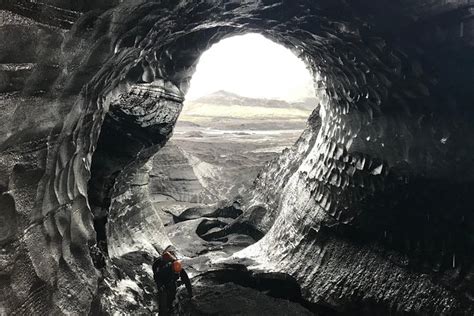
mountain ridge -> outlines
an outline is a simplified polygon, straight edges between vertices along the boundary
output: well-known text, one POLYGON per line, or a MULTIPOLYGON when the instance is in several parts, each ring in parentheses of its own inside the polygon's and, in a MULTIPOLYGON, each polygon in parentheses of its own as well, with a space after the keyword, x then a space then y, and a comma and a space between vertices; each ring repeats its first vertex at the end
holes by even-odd
POLYGON ((298 102, 290 102, 283 100, 263 98, 255 98, 242 96, 235 93, 224 90, 219 90, 198 98, 197 99, 185 101, 185 108, 182 110, 194 108, 192 106, 203 104, 223 106, 255 106, 269 108, 274 108, 297 109, 305 111, 312 111, 317 105, 317 98, 306 98, 305 100, 298 102))

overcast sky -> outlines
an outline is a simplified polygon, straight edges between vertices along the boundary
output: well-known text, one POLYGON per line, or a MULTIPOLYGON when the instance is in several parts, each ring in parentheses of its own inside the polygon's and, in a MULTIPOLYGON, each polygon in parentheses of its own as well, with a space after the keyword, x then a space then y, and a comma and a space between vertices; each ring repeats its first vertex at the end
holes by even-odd
POLYGON ((192 78, 190 88, 186 96, 187 99, 192 100, 219 90, 224 90, 244 96, 250 97, 280 99, 290 101, 296 101, 308 97, 314 96, 311 76, 304 63, 289 50, 282 46, 273 42, 258 34, 246 34, 225 39, 214 45, 201 56, 195 73, 192 78))

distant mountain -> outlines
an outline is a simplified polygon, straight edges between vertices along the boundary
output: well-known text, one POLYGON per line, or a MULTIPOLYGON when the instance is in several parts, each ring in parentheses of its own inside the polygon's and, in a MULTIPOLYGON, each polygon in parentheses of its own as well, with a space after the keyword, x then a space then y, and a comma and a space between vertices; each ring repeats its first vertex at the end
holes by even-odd
POLYGON ((311 113, 317 105, 317 99, 309 99, 302 102, 294 102, 292 103, 280 100, 249 98, 225 91, 219 91, 195 100, 186 101, 179 119, 178 128, 189 128, 198 126, 222 129, 246 128, 251 129, 265 128, 270 129, 286 129, 299 128, 305 125, 307 120, 311 113))
POLYGON ((188 101, 185 103, 190 107, 194 107, 192 105, 201 104, 224 106, 248 106, 269 108, 292 109, 296 109, 304 111, 312 111, 316 106, 317 102, 317 98, 308 98, 301 102, 289 102, 282 100, 244 97, 228 91, 221 90, 194 100, 188 101))

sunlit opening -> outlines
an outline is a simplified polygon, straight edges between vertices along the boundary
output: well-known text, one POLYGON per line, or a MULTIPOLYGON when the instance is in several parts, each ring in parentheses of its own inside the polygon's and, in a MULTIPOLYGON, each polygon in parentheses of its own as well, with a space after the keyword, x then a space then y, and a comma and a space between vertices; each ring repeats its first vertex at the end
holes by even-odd
POLYGON ((221 90, 237 94, 244 97, 277 99, 291 102, 300 101, 314 97, 312 78, 304 63, 288 49, 258 34, 251 33, 244 35, 231 37, 219 42, 202 54, 192 79, 186 99, 193 100, 221 90))

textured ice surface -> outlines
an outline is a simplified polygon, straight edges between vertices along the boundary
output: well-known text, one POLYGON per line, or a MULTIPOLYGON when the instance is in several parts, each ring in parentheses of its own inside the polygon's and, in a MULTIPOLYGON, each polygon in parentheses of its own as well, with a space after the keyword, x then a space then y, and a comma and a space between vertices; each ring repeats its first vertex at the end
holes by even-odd
MULTIPOLYGON (((257 262, 292 276, 301 287, 305 300, 348 313, 373 312, 377 313, 472 314, 472 192, 474 176, 473 151, 472 26, 468 2, 422 1, 254 1, 243 3, 212 1, 128 1, 116 6, 114 1, 85 2, 81 9, 69 1, 50 7, 43 1, 7 2, 9 10, 40 22, 40 27, 15 18, 0 27, 0 64, 35 64, 30 70, 12 67, 0 73, 0 177, 1 211, 11 222, 1 226, 2 262, 0 301, 9 314, 82 314, 97 306, 102 267, 92 260, 97 240, 123 255, 107 265, 131 265, 145 254, 124 252, 159 250, 169 244, 161 217, 157 216, 144 185, 145 174, 139 169, 170 139, 194 66, 202 52, 222 37, 249 31, 258 32, 290 48, 304 60, 313 73, 320 104, 299 141, 267 166, 242 201, 245 212, 228 230, 232 232, 243 231, 266 237, 238 256, 251 256, 257 262)), ((135 302, 146 302, 144 291, 134 296, 135 302)), ((141 284, 151 280, 143 272, 141 284)))

